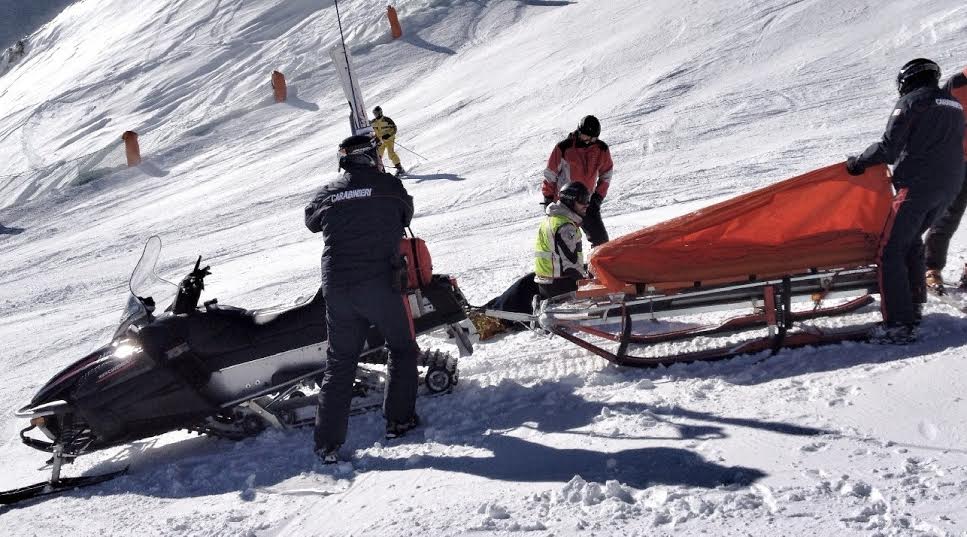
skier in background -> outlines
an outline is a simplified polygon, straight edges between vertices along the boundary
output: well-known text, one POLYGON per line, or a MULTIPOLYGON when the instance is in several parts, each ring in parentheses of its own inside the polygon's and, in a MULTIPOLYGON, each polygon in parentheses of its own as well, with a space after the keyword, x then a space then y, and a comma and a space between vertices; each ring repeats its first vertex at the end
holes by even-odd
POLYGON ((861 175, 869 165, 894 164, 892 182, 896 190, 892 210, 880 248, 879 258, 881 307, 885 321, 873 338, 884 343, 906 344, 916 340, 922 305, 926 300, 925 269, 922 234, 943 214, 962 186, 964 174, 963 142, 964 132, 963 107, 946 90, 939 87, 940 67, 929 59, 919 58, 906 63, 900 70, 896 80, 900 98, 893 109, 882 140, 869 146, 861 155, 848 158, 846 166, 850 175, 861 175))
POLYGON ((576 182, 583 184, 591 194, 590 203, 583 219, 582 228, 586 233, 592 248, 607 242, 609 238, 600 214, 600 206, 607 193, 613 173, 613 163, 608 145, 598 139, 601 129, 598 119, 591 114, 581 120, 577 129, 556 145, 550 156, 543 177, 542 192, 545 206, 556 200, 560 191, 569 183, 576 182))
POLYGON ((339 167, 346 171, 340 178, 322 188, 305 210, 305 224, 312 233, 322 232, 324 245, 322 257, 322 289, 326 302, 326 324, 328 336, 327 365, 320 387, 315 433, 315 451, 324 464, 337 462, 339 448, 345 441, 356 369, 371 325, 375 325, 385 339, 390 350, 383 406, 387 439, 400 436, 420 423, 414 409, 418 386, 417 359, 419 352, 407 303, 401 288, 400 240, 413 215, 413 201, 398 178, 383 171, 374 139, 367 135, 353 135, 339 145, 339 167))
MULTIPOLYGON (((965 174, 961 188, 955 199, 940 219, 936 221, 926 234, 925 245, 926 285, 932 291, 938 294, 944 294, 944 284, 941 272, 946 264, 950 240, 957 229, 967 206, 967 168, 965 174)), ((967 109, 967 67, 963 71, 952 76, 945 85, 945 89, 967 109)), ((966 265, 958 283, 958 288, 967 292, 967 265, 966 265)), ((964 158, 967 163, 967 138, 965 138, 963 149, 964 158)), ((967 114, 964 121, 967 123, 967 114)))
POLYGON ((560 191, 558 201, 549 203, 545 210, 547 216, 540 225, 535 246, 535 275, 534 280, 538 285, 540 296, 545 299, 576 290, 578 286, 578 281, 586 277, 583 254, 581 227, 583 219, 589 208, 591 195, 585 185, 579 182, 571 182, 560 191))
POLYGON ((389 157, 395 166, 397 178, 406 172, 401 164, 400 159, 394 148, 397 129, 395 122, 389 116, 384 116, 381 107, 377 106, 373 110, 374 119, 371 121, 371 125, 379 142, 379 155, 382 159, 384 152, 388 153, 389 157))

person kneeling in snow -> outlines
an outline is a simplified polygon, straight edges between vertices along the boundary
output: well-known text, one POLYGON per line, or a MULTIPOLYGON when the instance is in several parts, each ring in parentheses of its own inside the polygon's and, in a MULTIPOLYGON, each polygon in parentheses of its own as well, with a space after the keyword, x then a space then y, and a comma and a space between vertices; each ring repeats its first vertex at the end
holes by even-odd
POLYGON ((541 223, 535 246, 535 281, 538 285, 541 297, 545 299, 576 290, 578 281, 586 277, 583 255, 581 224, 590 202, 590 193, 583 183, 571 182, 561 190, 558 201, 549 203, 545 210, 547 216, 541 223))

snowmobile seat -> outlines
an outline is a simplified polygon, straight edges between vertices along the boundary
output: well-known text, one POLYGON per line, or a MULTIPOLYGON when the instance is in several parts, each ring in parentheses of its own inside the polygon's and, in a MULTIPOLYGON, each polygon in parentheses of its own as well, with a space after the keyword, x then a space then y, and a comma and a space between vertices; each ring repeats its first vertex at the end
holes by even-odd
POLYGON ((325 300, 321 287, 310 299, 288 308, 276 308, 251 311, 255 338, 260 339, 273 337, 279 334, 300 330, 313 325, 325 324, 325 300))
POLYGON ((191 314, 174 315, 147 327, 149 332, 165 331, 169 334, 162 339, 170 341, 166 346, 173 346, 183 341, 206 365, 209 370, 214 371, 251 360, 318 343, 326 339, 324 299, 320 290, 309 300, 292 307, 267 310, 251 310, 212 303, 206 305, 204 311, 191 314))
POLYGON ((209 309, 208 314, 216 314, 230 324, 230 329, 222 331, 220 337, 222 350, 228 352, 215 357, 209 363, 210 367, 218 369, 260 357, 272 355, 296 348, 312 345, 327 340, 325 317, 325 301, 320 288, 312 298, 293 307, 258 310, 241 310, 241 315, 235 315, 223 306, 209 309))

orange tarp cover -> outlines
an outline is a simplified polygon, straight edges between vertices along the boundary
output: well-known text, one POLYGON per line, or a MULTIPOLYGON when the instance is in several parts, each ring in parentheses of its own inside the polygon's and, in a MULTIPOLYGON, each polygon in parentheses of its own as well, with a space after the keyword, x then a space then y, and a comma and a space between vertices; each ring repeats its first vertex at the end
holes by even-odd
POLYGON ((844 164, 840 163, 805 174, 618 238, 594 249, 590 258, 591 271, 597 280, 611 290, 622 291, 629 284, 644 284, 665 291, 690 287, 697 281, 707 284, 746 280, 751 276, 769 278, 805 272, 812 268, 821 269, 854 267, 875 263, 881 234, 890 212, 893 194, 886 166, 871 167, 861 176, 849 176, 844 164))

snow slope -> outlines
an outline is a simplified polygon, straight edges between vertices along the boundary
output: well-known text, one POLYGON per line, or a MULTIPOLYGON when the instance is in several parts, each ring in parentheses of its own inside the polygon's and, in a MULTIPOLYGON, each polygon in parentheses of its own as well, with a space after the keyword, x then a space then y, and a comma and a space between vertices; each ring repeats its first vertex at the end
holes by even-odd
MULTIPOLYGON (((354 462, 321 468, 310 455, 311 431, 272 432, 238 443, 172 434, 82 458, 66 474, 99 473, 131 462, 132 474, 94 488, 0 512, 0 531, 8 535, 396 535, 519 534, 967 535, 967 478, 964 319, 942 304, 929 304, 920 344, 899 348, 853 344, 644 371, 616 368, 561 340, 523 332, 481 344, 461 365, 461 385, 453 395, 419 403, 426 426, 404 440, 384 445, 379 415, 353 417, 346 453, 354 462)), ((483 303, 530 268, 541 171, 552 146, 590 112, 600 117, 618 171, 603 209, 612 237, 841 159, 877 139, 895 99, 894 72, 911 57, 931 56, 949 73, 967 65, 967 6, 952 0, 878 3, 854 0, 631 1, 399 0, 405 36, 390 39, 383 1, 359 0, 339 4, 368 108, 380 104, 401 128, 402 154, 417 212, 413 227, 431 246, 437 271, 455 274, 472 303, 483 303)), ((316 290, 321 243, 302 224, 302 208, 318 186, 336 176, 335 146, 347 133, 346 106, 327 54, 338 35, 333 3, 296 0, 132 3, 85 0, 72 4, 30 38, 30 54, 0 78, 0 382, 0 409, 18 409, 58 369, 108 340, 123 306, 126 279, 149 235, 163 236, 162 275, 179 280, 199 253, 213 266, 205 297, 249 308, 289 303, 316 290), (145 163, 126 169, 119 137, 125 129, 139 132, 145 163), (274 105, 268 83, 274 68, 287 74, 290 101, 274 105)), ((0 490, 37 481, 42 455, 19 442, 21 423, 6 412, 0 419, 0 490)), ((946 276, 955 280, 965 253, 965 239, 956 236, 946 276)))

